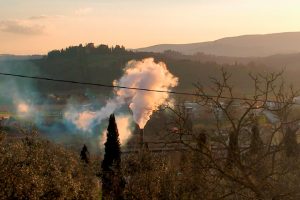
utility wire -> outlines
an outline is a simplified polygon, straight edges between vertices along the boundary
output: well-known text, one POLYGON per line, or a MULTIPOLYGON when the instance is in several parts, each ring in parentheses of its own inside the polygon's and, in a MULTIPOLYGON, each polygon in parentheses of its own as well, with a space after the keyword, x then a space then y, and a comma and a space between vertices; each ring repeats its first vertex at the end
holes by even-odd
MULTIPOLYGON (((204 95, 186 92, 180 92, 165 90, 159 90, 143 88, 131 87, 115 85, 103 84, 99 83, 85 82, 71 80, 57 79, 45 77, 34 76, 30 76, 18 74, 6 73, 0 72, 0 75, 20 78, 31 79, 39 80, 56 82, 73 84, 84 85, 95 86, 99 87, 114 88, 122 89, 135 90, 150 92, 167 93, 177 95, 195 96, 202 97, 216 98, 225 99, 231 99, 247 101, 253 101, 255 100, 254 99, 239 97, 231 97, 212 95, 204 95)), ((282 102, 269 100, 269 102, 278 103, 284 103, 282 102)), ((262 102, 264 102, 264 100, 257 99, 254 101, 262 102)))

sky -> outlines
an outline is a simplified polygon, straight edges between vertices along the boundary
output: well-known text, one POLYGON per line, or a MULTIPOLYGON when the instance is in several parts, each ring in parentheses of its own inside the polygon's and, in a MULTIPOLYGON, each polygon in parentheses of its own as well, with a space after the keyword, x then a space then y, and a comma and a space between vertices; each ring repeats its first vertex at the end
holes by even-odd
POLYGON ((0 54, 45 54, 51 50, 64 48, 68 46, 89 43, 113 45, 123 45, 127 48, 137 48, 160 44, 190 43, 215 40, 224 37, 251 34, 258 34, 300 31, 300 0, 188 0, 63 0, 0 0, 0 54))

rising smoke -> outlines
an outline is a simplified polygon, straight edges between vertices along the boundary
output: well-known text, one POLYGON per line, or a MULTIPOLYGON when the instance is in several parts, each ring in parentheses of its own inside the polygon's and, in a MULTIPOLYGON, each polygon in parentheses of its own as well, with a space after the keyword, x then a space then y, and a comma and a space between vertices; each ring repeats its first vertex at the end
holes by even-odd
MULTIPOLYGON (((131 125, 132 123, 132 117, 128 115, 116 115, 115 118, 116 118, 116 122, 119 128, 118 127, 119 135, 119 140, 121 144, 126 144, 126 143, 130 138, 132 134, 132 129, 133 129, 131 125)), ((107 135, 106 133, 106 129, 104 129, 102 133, 102 135, 100 135, 100 141, 99 145, 102 149, 104 146, 104 144, 106 140, 107 135)), ((108 127, 108 124, 107 125, 108 127)))
MULTIPOLYGON (((153 58, 149 58, 141 61, 135 61, 135 60, 128 62, 127 66, 124 71, 125 72, 119 81, 115 81, 114 84, 119 85, 130 87, 141 88, 145 88, 153 90, 169 90, 174 87, 178 85, 178 78, 174 77, 168 70, 165 64, 161 62, 159 63, 155 63, 153 58)), ((131 90, 119 89, 116 93, 118 96, 123 98, 128 104, 133 113, 133 117, 134 121, 138 124, 140 128, 144 128, 145 125, 154 111, 161 105, 166 102, 169 97, 169 93, 151 92, 136 90, 131 90)))
MULTIPOLYGON (((35 104, 39 98, 36 82, 33 80, 16 78, 5 76, 0 76, 0 103, 1 111, 4 112, 14 113, 16 115, 22 115, 22 117, 26 117, 30 115, 34 109, 32 104, 35 104)), ((12 73, 25 74, 31 76, 39 76, 39 68, 32 61, 28 60, 19 60, 9 59, 4 57, 4 58, 0 60, 0 71, 4 73, 12 73)))
MULTIPOLYGON (((95 126, 99 124, 111 114, 126 105, 131 109, 134 121, 138 124, 140 128, 144 128, 144 127, 154 111, 156 110, 169 99, 169 93, 159 92, 150 92, 138 90, 116 89, 115 92, 115 96, 107 101, 106 105, 99 110, 95 111, 87 110, 79 110, 71 105, 65 112, 65 118, 74 124, 79 129, 85 131, 91 131, 95 126)), ((113 84, 116 85, 134 88, 144 88, 154 90, 169 90, 178 85, 178 78, 174 77, 168 70, 166 66, 163 62, 156 63, 153 58, 148 58, 140 61, 133 60, 128 62, 124 70, 124 74, 119 80, 115 80, 113 84)), ((130 120, 122 120, 127 123, 118 123, 121 142, 125 144, 131 134, 128 128, 128 124, 130 120)), ((129 116, 122 116, 129 119, 129 116)))

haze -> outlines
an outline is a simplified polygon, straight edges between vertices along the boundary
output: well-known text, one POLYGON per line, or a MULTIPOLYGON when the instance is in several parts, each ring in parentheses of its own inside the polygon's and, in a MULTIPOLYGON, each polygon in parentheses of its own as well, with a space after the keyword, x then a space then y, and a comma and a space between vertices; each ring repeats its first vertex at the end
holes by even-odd
POLYGON ((300 11, 299 13, 300 2, 291 0, 282 1, 276 0, 246 0, 242 1, 234 0, 217 0, 213 1, 203 0, 199 1, 195 0, 180 1, 176 0, 170 1, 153 0, 149 1, 127 0, 54 0, 50 1, 18 0, 0 1, 0 54, 44 54, 53 49, 63 48, 67 46, 91 42, 98 44, 102 43, 110 45, 121 44, 129 48, 139 48, 164 43, 189 43, 213 40, 224 37, 248 34, 259 34, 281 32, 299 31, 300 11))

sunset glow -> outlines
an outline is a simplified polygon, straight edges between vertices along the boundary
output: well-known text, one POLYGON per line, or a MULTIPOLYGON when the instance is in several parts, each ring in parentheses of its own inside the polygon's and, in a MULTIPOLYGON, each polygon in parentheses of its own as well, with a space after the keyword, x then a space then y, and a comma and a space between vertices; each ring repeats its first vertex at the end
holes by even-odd
POLYGON ((235 1, 231 0, 201 1, 192 0, 182 1, 173 0, 171 4, 166 1, 111 0, 113 1, 103 0, 76 1, 67 0, 57 1, 12 0, 12 1, 0 1, 0 54, 44 54, 53 49, 59 49, 68 46, 91 42, 97 44, 101 43, 111 45, 119 44, 129 48, 138 48, 163 43, 191 43, 218 39, 224 37, 248 34, 258 34, 280 32, 300 31, 300 26, 298 22, 300 18, 300 2, 289 0, 285 1, 273 0, 260 1, 256 0, 235 1))

